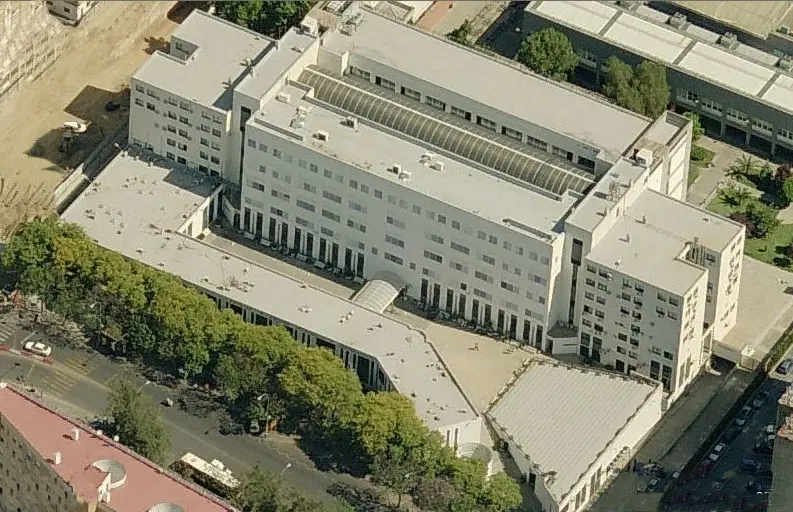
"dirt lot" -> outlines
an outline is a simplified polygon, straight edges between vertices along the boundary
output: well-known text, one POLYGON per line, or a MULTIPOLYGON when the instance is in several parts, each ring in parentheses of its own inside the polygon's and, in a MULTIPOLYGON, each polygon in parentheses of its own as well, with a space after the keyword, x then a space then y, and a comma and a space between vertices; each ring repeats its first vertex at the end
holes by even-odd
POLYGON ((52 191, 68 173, 68 169, 76 167, 106 135, 114 132, 127 118, 128 79, 154 50, 164 48, 169 35, 177 25, 167 17, 175 2, 100 2, 79 27, 68 29, 64 50, 59 59, 37 80, 27 85, 4 103, 0 116, 0 205, 0 239, 24 217, 32 217, 47 209, 51 201, 52 191), (65 121, 79 119, 90 122, 88 132, 77 137, 67 152, 59 151, 63 133, 60 128, 65 121), (111 100, 120 102, 123 107, 113 112, 105 112, 105 104, 111 100))

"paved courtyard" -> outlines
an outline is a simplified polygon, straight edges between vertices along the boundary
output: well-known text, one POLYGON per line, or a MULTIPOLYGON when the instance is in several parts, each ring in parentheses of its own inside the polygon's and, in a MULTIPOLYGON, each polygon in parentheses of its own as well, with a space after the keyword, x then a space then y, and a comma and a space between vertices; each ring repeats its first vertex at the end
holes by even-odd
POLYGON ((706 206, 714 196, 716 188, 727 178, 726 174, 729 169, 738 158, 746 153, 740 149, 720 141, 703 136, 696 144, 715 153, 711 168, 702 168, 695 182, 688 187, 687 201, 698 206, 706 206))
POLYGON ((714 344, 714 353, 735 362, 739 361, 740 352, 747 346, 755 349, 754 359, 761 359, 773 346, 793 321, 793 273, 744 256, 740 293, 737 324, 721 342, 714 344))

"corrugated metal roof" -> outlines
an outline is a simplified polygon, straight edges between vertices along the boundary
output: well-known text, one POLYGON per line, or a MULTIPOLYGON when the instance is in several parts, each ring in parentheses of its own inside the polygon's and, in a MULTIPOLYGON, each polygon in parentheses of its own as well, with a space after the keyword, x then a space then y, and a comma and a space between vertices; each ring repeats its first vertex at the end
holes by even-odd
POLYGON ((488 415, 520 448, 543 474, 555 473, 555 477, 546 479, 546 487, 556 499, 561 500, 578 481, 582 475, 654 392, 658 388, 623 375, 567 366, 560 364, 534 361, 491 408, 488 415))

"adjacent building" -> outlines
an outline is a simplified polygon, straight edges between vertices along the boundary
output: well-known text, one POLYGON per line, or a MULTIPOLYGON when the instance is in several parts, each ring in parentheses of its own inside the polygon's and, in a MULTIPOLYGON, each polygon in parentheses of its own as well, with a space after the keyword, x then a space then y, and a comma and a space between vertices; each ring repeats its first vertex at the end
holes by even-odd
POLYGON ((362 281, 379 281, 428 307, 519 340, 553 354, 578 353, 627 373, 637 372, 661 381, 673 401, 707 361, 713 340, 720 340, 735 323, 744 227, 685 203, 691 126, 685 118, 668 112, 653 121, 616 107, 587 92, 547 80, 354 4, 333 30, 310 18, 276 42, 196 10, 173 34, 169 54, 156 52, 133 77, 129 142, 177 164, 221 180, 226 186, 215 207, 249 238, 362 281))
POLYGON ((584 509, 595 500, 611 481, 631 460, 636 450, 662 414, 663 390, 656 380, 602 372, 594 369, 576 368, 557 363, 533 361, 515 378, 495 400, 486 416, 504 443, 546 512, 573 512, 584 509))
POLYGON ((554 27, 566 34, 580 55, 579 71, 582 78, 596 84, 601 82, 605 71, 604 62, 613 55, 634 66, 647 58, 667 67, 667 77, 671 90, 671 100, 680 111, 695 111, 708 131, 738 145, 743 145, 790 161, 793 157, 793 45, 789 45, 788 53, 778 50, 771 53, 743 43, 734 32, 713 32, 689 21, 686 15, 666 8, 667 14, 637 1, 601 2, 547 1, 537 0, 529 3, 525 10, 524 32, 528 34, 546 27, 554 27))
POLYGON ((51 14, 63 22, 69 25, 77 26, 83 19, 95 6, 99 0, 46 0, 46 4, 48 9, 51 14))
POLYGON ((793 499, 793 473, 791 469, 793 465, 793 416, 791 412, 793 408, 793 389, 789 386, 778 402, 777 418, 775 423, 777 427, 777 434, 773 444, 773 455, 771 467, 773 474, 773 479, 770 487, 768 507, 768 512, 783 512, 790 508, 790 504, 793 499))
POLYGON ((36 511, 46 512, 234 512, 234 507, 134 453, 99 431, 93 430, 49 408, 5 383, 0 381, 0 497, 0 512, 36 511))

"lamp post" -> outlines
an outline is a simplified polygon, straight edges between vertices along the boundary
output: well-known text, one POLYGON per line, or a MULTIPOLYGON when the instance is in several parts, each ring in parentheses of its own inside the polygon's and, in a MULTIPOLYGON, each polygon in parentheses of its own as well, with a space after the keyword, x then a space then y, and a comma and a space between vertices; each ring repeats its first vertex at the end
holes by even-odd
POLYGON ((269 411, 270 397, 267 393, 259 395, 256 400, 259 404, 266 396, 265 409, 265 433, 269 433, 270 427, 270 416, 269 411))
POLYGON ((103 310, 103 304, 98 301, 93 303, 88 306, 92 310, 96 308, 98 311, 98 325, 95 336, 96 336, 96 342, 100 342, 100 336, 104 325, 103 310))

